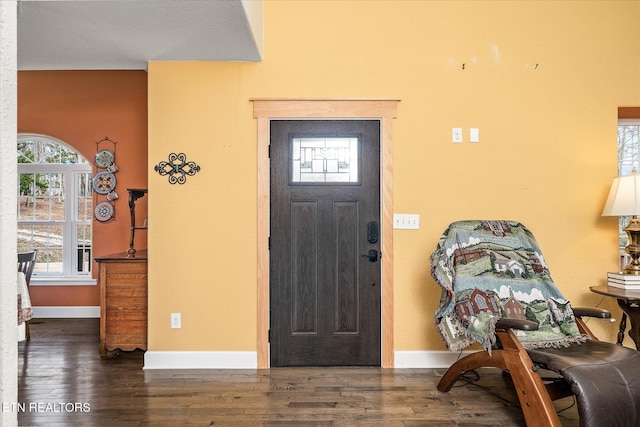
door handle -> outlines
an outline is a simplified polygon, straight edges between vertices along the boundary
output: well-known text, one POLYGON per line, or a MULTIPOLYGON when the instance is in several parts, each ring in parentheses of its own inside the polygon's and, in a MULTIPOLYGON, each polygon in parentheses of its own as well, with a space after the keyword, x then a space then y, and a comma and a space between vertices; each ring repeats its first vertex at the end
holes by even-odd
POLYGON ((378 259, 378 251, 374 249, 370 249, 372 250, 369 250, 368 254, 362 255, 363 257, 367 257, 369 262, 376 262, 378 259))

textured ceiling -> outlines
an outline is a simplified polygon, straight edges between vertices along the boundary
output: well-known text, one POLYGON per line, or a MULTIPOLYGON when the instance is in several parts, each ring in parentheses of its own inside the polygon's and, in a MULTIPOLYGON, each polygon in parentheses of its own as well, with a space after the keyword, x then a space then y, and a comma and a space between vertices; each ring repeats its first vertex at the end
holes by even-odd
POLYGON ((260 61, 262 53, 262 0, 20 0, 18 4, 18 70, 129 69, 146 69, 149 61, 260 61))

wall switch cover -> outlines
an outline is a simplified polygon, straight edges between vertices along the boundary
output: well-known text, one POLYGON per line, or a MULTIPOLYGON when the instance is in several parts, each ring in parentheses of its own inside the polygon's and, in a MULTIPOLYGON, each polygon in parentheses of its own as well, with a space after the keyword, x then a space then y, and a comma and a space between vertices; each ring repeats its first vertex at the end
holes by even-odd
POLYGON ((393 221, 394 219, 394 229, 420 229, 420 214, 394 214, 393 221))
POLYGON ((462 128, 452 128, 452 142, 455 143, 462 143, 462 128))
POLYGON ((479 141, 479 129, 477 128, 471 128, 470 131, 470 142, 473 143, 478 143, 479 141))

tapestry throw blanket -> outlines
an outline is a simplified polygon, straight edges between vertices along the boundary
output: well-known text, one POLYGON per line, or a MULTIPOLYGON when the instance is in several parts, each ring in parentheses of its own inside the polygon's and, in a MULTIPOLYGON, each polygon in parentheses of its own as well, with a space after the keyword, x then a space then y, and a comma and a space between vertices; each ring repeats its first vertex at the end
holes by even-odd
POLYGON ((538 348, 559 347, 583 342, 588 338, 579 332, 571 306, 555 286, 537 242, 530 231, 522 223, 511 221, 488 221, 474 220, 453 222, 439 240, 436 251, 431 255, 431 274, 442 288, 441 300, 435 315, 435 324, 449 350, 460 351, 475 342, 480 343, 488 352, 495 343, 495 324, 500 317, 516 318, 530 320, 539 324, 539 330, 529 332, 512 330, 525 348, 538 348))

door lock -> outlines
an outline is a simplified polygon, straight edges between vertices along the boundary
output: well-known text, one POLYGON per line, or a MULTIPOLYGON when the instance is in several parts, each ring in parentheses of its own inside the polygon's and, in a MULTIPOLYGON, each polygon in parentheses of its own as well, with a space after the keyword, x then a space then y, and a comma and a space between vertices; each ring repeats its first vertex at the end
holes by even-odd
POLYGON ((379 236, 379 230, 378 223, 374 221, 372 221, 367 224, 367 240, 370 244, 374 244, 378 242, 379 236))
POLYGON ((371 262, 376 262, 378 259, 378 251, 374 249, 370 249, 372 250, 369 250, 368 254, 362 255, 363 257, 367 257, 370 263, 371 262))

